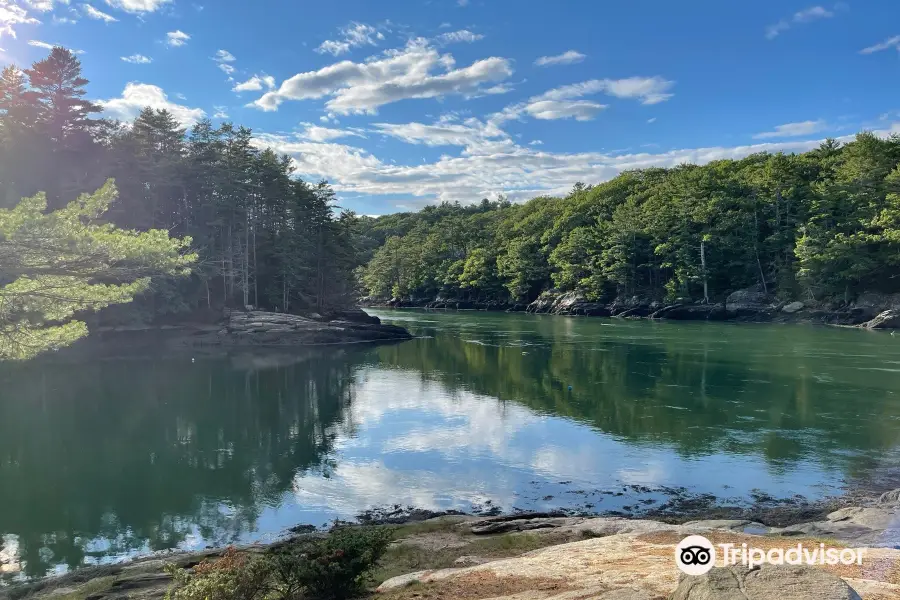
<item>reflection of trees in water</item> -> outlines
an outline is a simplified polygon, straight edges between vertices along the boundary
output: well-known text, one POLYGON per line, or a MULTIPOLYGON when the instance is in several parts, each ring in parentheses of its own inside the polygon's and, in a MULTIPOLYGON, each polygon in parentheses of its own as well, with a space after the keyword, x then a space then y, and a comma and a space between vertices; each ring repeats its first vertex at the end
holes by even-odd
POLYGON ((195 527, 211 543, 226 543, 253 528, 263 503, 276 504, 289 488, 296 472, 320 468, 333 445, 333 425, 341 420, 352 399, 352 362, 346 355, 322 353, 292 365, 262 370, 238 371, 225 361, 94 362, 89 364, 34 364, 6 369, 0 375, 0 533, 17 535, 19 560, 26 563, 27 575, 41 575, 51 564, 79 565, 94 552, 99 555, 170 548, 185 540, 195 527), (109 547, 92 548, 90 540, 107 539, 109 547))
MULTIPOLYGON (((423 378, 438 380, 451 389, 464 388, 481 394, 521 403, 537 411, 573 418, 633 443, 667 443, 686 456, 725 451, 757 455, 766 458, 775 470, 789 466, 799 459, 810 459, 851 471, 861 468, 868 459, 864 455, 897 446, 900 405, 888 392, 897 386, 896 373, 850 373, 850 381, 822 384, 809 377, 817 360, 800 356, 773 356, 761 351, 750 356, 747 345, 774 343, 759 331, 750 331, 747 339, 723 345, 723 335, 741 334, 733 329, 711 328, 670 329, 657 338, 647 329, 630 332, 645 339, 611 336, 592 342, 562 335, 579 319, 545 319, 537 323, 539 337, 534 336, 532 323, 516 332, 517 321, 503 321, 503 336, 482 332, 458 336, 432 330, 434 337, 377 349, 382 364, 420 371, 423 378), (549 339, 556 344, 527 345, 549 339)), ((821 330, 785 328, 791 336, 809 336, 810 348, 829 342, 821 330)))

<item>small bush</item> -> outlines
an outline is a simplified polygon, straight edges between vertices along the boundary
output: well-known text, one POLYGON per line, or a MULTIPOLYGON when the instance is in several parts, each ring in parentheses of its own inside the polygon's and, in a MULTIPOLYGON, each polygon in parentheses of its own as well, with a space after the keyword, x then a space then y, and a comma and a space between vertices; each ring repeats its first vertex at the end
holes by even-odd
POLYGON ((393 533, 388 528, 365 528, 347 527, 334 530, 329 536, 319 539, 298 541, 269 555, 267 563, 272 579, 272 589, 278 597, 284 600, 292 600, 299 596, 319 600, 345 600, 362 592, 368 576, 391 542, 393 533))
POLYGON ((268 575, 266 565, 263 561, 252 559, 245 554, 239 554, 234 548, 228 547, 220 559, 203 561, 191 570, 184 570, 173 564, 166 565, 166 570, 173 578, 173 583, 166 595, 166 600, 256 600, 266 597, 268 589, 268 575))

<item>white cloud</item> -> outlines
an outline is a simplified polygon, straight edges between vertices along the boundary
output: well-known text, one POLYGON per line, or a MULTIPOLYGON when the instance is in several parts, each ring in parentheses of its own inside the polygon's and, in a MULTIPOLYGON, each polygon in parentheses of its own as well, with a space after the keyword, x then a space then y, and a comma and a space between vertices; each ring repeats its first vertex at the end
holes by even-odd
POLYGON ((220 48, 212 59, 214 61, 218 63, 218 68, 228 75, 232 75, 235 71, 235 68, 230 63, 234 62, 237 60, 235 56, 228 51, 220 48))
POLYGON ((831 128, 825 120, 809 120, 809 121, 790 123, 779 125, 772 131, 758 133, 753 136, 754 139, 762 139, 805 136, 815 134, 831 128))
POLYGON ((468 153, 483 149, 490 144, 495 150, 501 144, 505 145, 509 143, 508 135, 497 124, 490 122, 483 122, 475 118, 471 118, 461 122, 452 117, 444 116, 436 123, 429 125, 415 122, 402 124, 380 123, 372 124, 376 131, 411 144, 431 146, 462 146, 468 148, 468 153))
POLYGON ((519 119, 524 115, 545 120, 572 118, 581 121, 591 120, 607 106, 602 104, 580 99, 585 96, 601 93, 621 98, 638 99, 645 105, 650 105, 665 101, 674 95, 668 91, 673 87, 674 82, 658 77, 634 77, 616 80, 592 80, 563 86, 549 90, 524 102, 509 106, 499 113, 491 116, 491 120, 500 123, 505 121, 519 119))
POLYGON ((152 63, 152 58, 139 54, 135 54, 127 57, 120 57, 122 61, 134 64, 148 64, 152 63))
POLYGON ((325 142, 346 137, 355 137, 366 138, 362 130, 350 129, 327 128, 304 122, 300 124, 306 128, 297 136, 303 139, 315 142, 325 142))
POLYGON ((274 77, 266 75, 265 76, 255 75, 248 80, 234 86, 232 91, 236 92, 257 91, 263 90, 264 86, 270 90, 275 87, 275 82, 274 77))
POLYGON ((582 62, 587 56, 574 50, 569 50, 562 54, 554 56, 542 56, 535 60, 534 64, 537 66, 543 66, 566 65, 582 62))
POLYGON ((119 21, 115 17, 99 10, 89 4, 82 5, 82 9, 89 18, 97 20, 101 20, 107 23, 115 22, 119 21))
POLYGON ((534 140, 529 143, 530 146, 538 146, 543 145, 543 141, 541 140, 534 140))
POLYGON ((468 30, 458 30, 460 31, 448 32, 437 36, 437 41, 443 44, 466 42, 471 43, 483 39, 484 35, 480 34, 476 34, 468 30))
POLYGON ((27 10, 13 3, 9 0, 0 0, 0 38, 5 34, 16 39, 15 26, 22 25, 40 24, 40 21, 36 18, 29 16, 27 10))
POLYGON ((131 13, 137 13, 154 12, 173 0, 105 0, 108 5, 114 8, 122 10, 131 13))
POLYGON ((331 96, 325 106, 330 111, 343 114, 358 113, 374 113, 378 107, 405 99, 418 98, 436 98, 454 94, 475 94, 483 84, 499 82, 512 75, 510 60, 494 57, 476 61, 470 66, 456 69, 452 54, 440 54, 423 39, 410 40, 405 49, 386 51, 383 57, 360 63, 345 60, 317 70, 298 74, 283 82, 278 90, 271 91, 253 103, 262 110, 273 111, 285 100, 301 100, 331 96))
POLYGON ((234 62, 237 60, 235 56, 228 51, 223 49, 217 50, 216 56, 212 59, 218 62, 234 62))
POLYGON ((341 38, 338 40, 327 40, 314 50, 321 54, 328 53, 336 56, 348 52, 353 48, 359 47, 367 45, 373 46, 377 45, 379 41, 384 39, 384 35, 374 27, 363 23, 352 22, 347 26, 340 29, 341 38))
MULTIPOLYGON (((503 130, 490 129, 492 122, 466 121, 455 125, 445 120, 429 125, 416 123, 375 125, 378 131, 414 144, 443 145, 463 145, 457 156, 443 155, 437 161, 399 165, 383 160, 361 148, 343 144, 310 142, 298 136, 259 135, 254 143, 261 147, 272 146, 277 152, 292 155, 298 173, 311 179, 326 178, 341 192, 378 196, 408 195, 421 198, 423 203, 445 200, 450 201, 471 202, 504 193, 514 200, 524 200, 538 195, 566 193, 576 181, 599 182, 611 179, 623 171, 651 167, 673 167, 683 163, 703 164, 720 159, 739 159, 758 152, 803 152, 817 147, 823 140, 801 140, 758 143, 744 146, 679 149, 659 153, 639 152, 616 154, 598 152, 558 153, 517 145, 503 130)), ((881 137, 900 130, 900 123, 894 123, 890 129, 877 132, 881 137)), ((837 139, 842 142, 853 140, 852 135, 837 139)))
POLYGON ((192 37, 188 34, 179 30, 167 33, 167 40, 166 42, 169 47, 180 47, 186 45, 191 38, 192 37))
POLYGON ((655 123, 657 120, 657 118, 655 117, 648 119, 647 122, 649 124, 655 123))
POLYGON ((197 108, 192 108, 171 102, 163 90, 158 86, 136 82, 131 82, 126 85, 121 96, 100 102, 106 115, 120 120, 127 121, 136 117, 142 109, 148 106, 155 109, 166 109, 180 122, 182 126, 189 127, 207 115, 204 110, 197 108))
POLYGON ((870 54, 886 50, 892 48, 896 49, 900 52, 900 36, 894 36, 889 38, 878 44, 865 48, 860 51, 860 54, 870 54))
POLYGON ((774 24, 770 25, 766 28, 766 38, 771 40, 788 30, 795 24, 803 24, 822 19, 834 17, 835 13, 817 5, 797 12, 793 16, 781 20, 774 24))
POLYGON ((452 27, 451 23, 447 22, 442 22, 439 26, 440 29, 443 29, 452 27))
POLYGON ((69 6, 70 0, 24 0, 24 4, 30 8, 40 12, 47 12, 52 11, 56 3, 67 5, 69 6))
POLYGON ((229 117, 226 111, 228 107, 222 106, 214 106, 215 113, 214 113, 212 118, 217 119, 228 119, 229 117))
POLYGON ((457 0, 457 2, 458 6, 463 7, 465 7, 469 5, 470 1, 468 0, 457 0))
MULTIPOLYGON (((66 47, 61 44, 55 44, 46 42, 39 40, 30 40, 26 43, 31 46, 48 50, 51 50, 55 47, 66 47)), ((83 50, 68 48, 72 53, 77 54, 82 54, 86 53, 83 50)))
POLYGON ((583 100, 542 100, 530 103, 525 107, 525 111, 531 116, 538 119, 547 120, 574 118, 579 121, 590 121, 607 106, 595 102, 583 100))

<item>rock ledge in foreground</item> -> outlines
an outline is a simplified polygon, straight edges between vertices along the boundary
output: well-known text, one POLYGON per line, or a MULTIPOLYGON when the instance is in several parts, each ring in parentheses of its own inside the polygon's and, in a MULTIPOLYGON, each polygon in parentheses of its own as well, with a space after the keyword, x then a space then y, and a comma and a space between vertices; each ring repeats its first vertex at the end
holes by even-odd
POLYGON ((859 595, 844 581, 835 574, 805 566, 780 566, 764 565, 752 570, 742 566, 721 567, 713 568, 707 575, 693 577, 683 576, 671 600, 831 600, 861 600, 859 595))

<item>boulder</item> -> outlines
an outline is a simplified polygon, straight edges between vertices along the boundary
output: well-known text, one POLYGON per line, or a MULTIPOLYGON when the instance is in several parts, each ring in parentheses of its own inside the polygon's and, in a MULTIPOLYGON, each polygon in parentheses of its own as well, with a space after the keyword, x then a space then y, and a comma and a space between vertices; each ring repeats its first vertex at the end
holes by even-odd
POLYGON ((783 313, 791 314, 795 313, 803 309, 806 305, 802 302, 797 301, 787 304, 781 309, 783 313))
POLYGON ((891 491, 885 492, 879 497, 878 502, 879 505, 891 504, 895 504, 900 503, 900 488, 891 491))
POLYGON ((771 299, 758 285, 753 287, 735 291, 726 298, 725 307, 730 316, 752 316, 764 312, 768 312, 771 308, 771 299))
POLYGON ((864 327, 868 329, 895 329, 900 328, 900 310, 892 310, 894 309, 884 311, 871 320, 865 323, 864 327))
POLYGON ((752 570, 742 566, 716 567, 703 576, 683 576, 676 591, 670 596, 671 600, 810 600, 860 600, 860 596, 841 578, 829 572, 804 565, 796 566, 785 565, 781 566, 764 565, 752 570))

